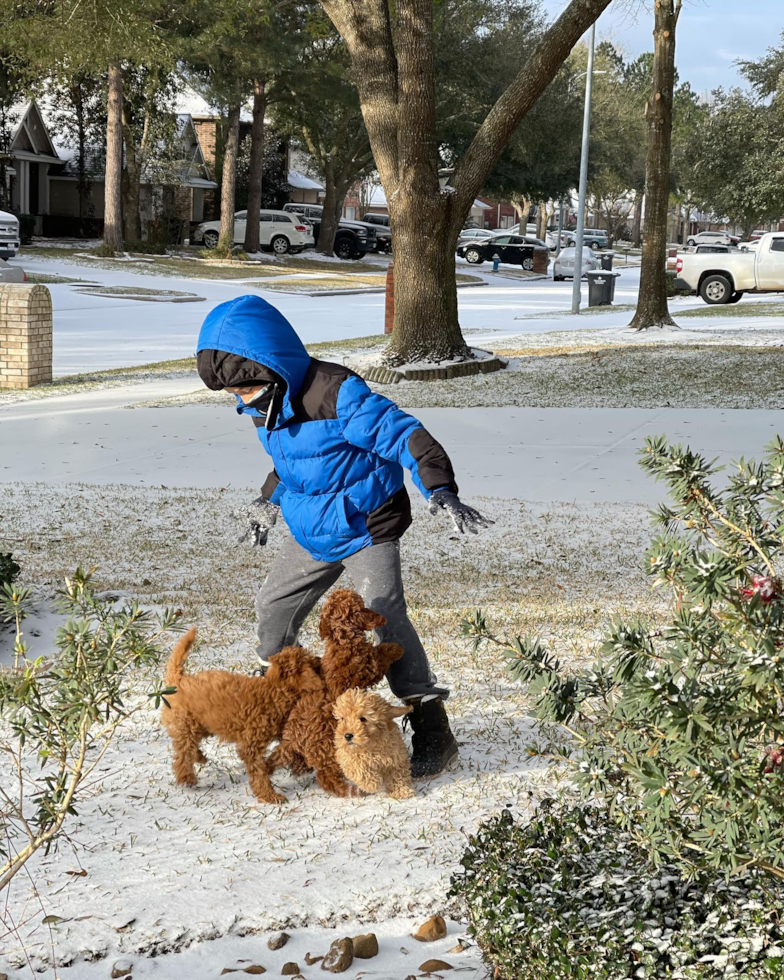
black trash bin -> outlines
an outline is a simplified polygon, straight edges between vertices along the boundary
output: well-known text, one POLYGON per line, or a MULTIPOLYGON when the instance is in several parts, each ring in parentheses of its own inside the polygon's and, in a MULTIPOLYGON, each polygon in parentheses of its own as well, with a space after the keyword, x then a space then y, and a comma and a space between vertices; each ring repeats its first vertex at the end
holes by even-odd
POLYGON ((589 286, 589 307, 593 307, 607 305, 611 304, 614 292, 614 280, 618 273, 606 272, 602 270, 588 271, 586 274, 589 286))
POLYGON ((600 258, 601 262, 601 269, 604 271, 612 271, 614 255, 614 252, 610 251, 601 254, 600 258))

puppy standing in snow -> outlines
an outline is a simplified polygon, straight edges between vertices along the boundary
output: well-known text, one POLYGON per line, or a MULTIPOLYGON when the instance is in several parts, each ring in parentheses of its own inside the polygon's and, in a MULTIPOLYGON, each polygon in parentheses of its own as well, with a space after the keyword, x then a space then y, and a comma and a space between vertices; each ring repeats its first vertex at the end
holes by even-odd
POLYGON ((203 671, 192 675, 185 674, 185 662, 197 635, 192 628, 176 645, 168 662, 165 675, 165 686, 176 687, 176 693, 167 697, 170 707, 163 706, 161 719, 172 740, 174 752, 173 770, 177 784, 196 786, 195 764, 207 762, 201 749, 202 739, 213 735, 226 742, 234 743, 247 771, 252 792, 260 802, 281 803, 287 799, 275 791, 268 774, 265 753, 270 743, 280 737, 291 710, 301 695, 324 688, 318 674, 319 660, 302 648, 290 647, 281 651, 264 677, 243 675, 220 670, 203 671))
POLYGON ((345 776, 362 790, 373 794, 384 788, 389 796, 396 799, 408 799, 415 795, 407 751, 400 731, 394 719, 411 713, 411 706, 395 707, 374 692, 355 688, 344 693, 335 701, 334 712, 337 722, 335 737, 336 758, 345 776))

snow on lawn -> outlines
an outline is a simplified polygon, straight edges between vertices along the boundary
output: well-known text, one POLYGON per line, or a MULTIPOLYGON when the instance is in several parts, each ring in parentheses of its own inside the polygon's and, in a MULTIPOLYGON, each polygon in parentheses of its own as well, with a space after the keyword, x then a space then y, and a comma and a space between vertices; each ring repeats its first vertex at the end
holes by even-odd
MULTIPOLYGON (((449 909, 445 893, 467 839, 478 823, 507 803, 524 813, 552 789, 557 775, 530 748, 538 742, 522 688, 510 681, 495 650, 474 651, 458 635, 463 611, 480 605, 500 628, 539 633, 569 660, 585 658, 613 613, 658 611, 641 575, 641 557, 648 537, 645 507, 615 505, 531 507, 516 500, 476 501, 497 523, 484 537, 465 542, 417 506, 415 522, 404 543, 404 570, 411 610, 440 680, 452 689, 449 709, 461 747, 459 766, 434 781, 420 784, 415 800, 400 803, 380 797, 341 801, 324 795, 309 777, 275 776, 289 802, 279 808, 258 804, 248 791, 246 776, 232 748, 208 744, 197 790, 173 786, 168 740, 152 710, 139 714, 106 757, 98 780, 79 804, 59 852, 36 858, 30 872, 40 895, 40 906, 26 875, 16 879, 9 900, 17 921, 32 915, 23 937, 36 967, 47 962, 49 936, 41 917, 52 916, 55 944, 62 964, 120 955, 160 954, 210 940, 271 930, 336 927, 335 937, 355 934, 376 921, 397 936, 393 918, 409 921, 449 909)), ((182 622, 199 626, 200 641, 192 657, 191 669, 219 666, 246 670, 253 666, 253 597, 280 542, 280 530, 260 553, 239 549, 229 512, 254 491, 184 490, 15 484, 4 488, 2 534, 22 565, 22 581, 33 585, 38 602, 48 599, 74 564, 97 565, 96 585, 155 606, 175 605, 183 610, 182 622)), ((318 650, 313 616, 305 626, 304 641, 318 650)), ((98 975, 86 966, 60 973, 82 980, 98 975)), ((152 688, 153 676, 137 676, 137 698, 152 688)), ((389 976, 403 980, 420 948, 389 976)), ((307 938, 311 952, 324 952, 325 939, 307 938)), ((10 966, 21 966, 21 953, 6 954, 10 966)), ((233 957, 246 950, 228 946, 233 957)), ((183 976, 160 969, 158 976, 183 976)))

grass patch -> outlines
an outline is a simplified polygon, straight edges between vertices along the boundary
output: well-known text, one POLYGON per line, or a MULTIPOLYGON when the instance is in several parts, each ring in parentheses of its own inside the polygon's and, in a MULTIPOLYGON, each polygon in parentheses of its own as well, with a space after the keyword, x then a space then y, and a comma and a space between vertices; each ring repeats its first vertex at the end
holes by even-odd
MULTIPOLYGON (((581 307, 580 316, 602 315, 611 312, 630 312, 636 309, 635 304, 615 304, 610 307, 606 306, 592 307, 581 307)), ((516 320, 541 319, 561 318, 574 316, 573 312, 570 310, 562 310, 546 311, 524 314, 515 318, 516 320)))
POLYGON ((676 319, 708 317, 737 318, 764 317, 775 317, 784 318, 784 303, 774 302, 747 304, 743 305, 742 301, 738 303, 718 306, 711 306, 707 305, 679 311, 679 310, 670 311, 676 319))
POLYGON ((91 281, 69 276, 60 276, 56 274, 47 274, 35 272, 29 272, 27 275, 29 284, 78 284, 87 285, 91 281))
POLYGON ((515 369, 466 379, 426 382, 406 382, 391 389, 379 387, 405 408, 519 406, 524 407, 701 408, 774 409, 784 408, 784 349, 777 347, 752 347, 737 345, 649 345, 642 346, 628 345, 589 349, 538 348, 517 352, 521 357, 515 369))

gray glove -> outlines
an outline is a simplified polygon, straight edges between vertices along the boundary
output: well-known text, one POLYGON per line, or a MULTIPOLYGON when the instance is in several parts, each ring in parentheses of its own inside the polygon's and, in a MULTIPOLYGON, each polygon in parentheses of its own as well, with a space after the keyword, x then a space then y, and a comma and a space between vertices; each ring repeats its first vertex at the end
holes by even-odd
POLYGON ((241 523, 244 529, 238 540, 241 544, 248 540, 252 547, 262 546, 266 544, 269 531, 276 523, 280 508, 263 497, 259 497, 247 505, 234 512, 232 516, 241 523))
POLYGON ((429 502, 429 509, 431 514, 436 515, 440 510, 444 510, 452 519, 455 530, 462 534, 466 531, 473 534, 478 534, 479 528, 487 528, 495 522, 482 516, 477 510, 461 502, 457 494, 447 489, 441 489, 435 491, 431 496, 429 502))

